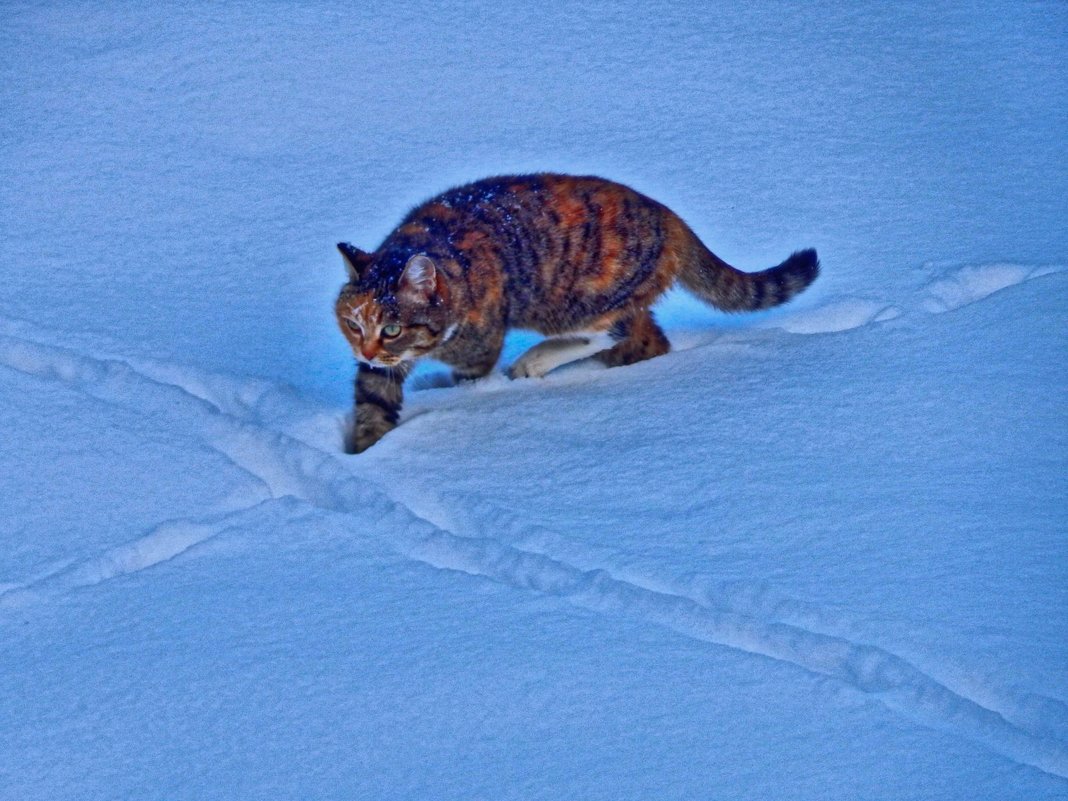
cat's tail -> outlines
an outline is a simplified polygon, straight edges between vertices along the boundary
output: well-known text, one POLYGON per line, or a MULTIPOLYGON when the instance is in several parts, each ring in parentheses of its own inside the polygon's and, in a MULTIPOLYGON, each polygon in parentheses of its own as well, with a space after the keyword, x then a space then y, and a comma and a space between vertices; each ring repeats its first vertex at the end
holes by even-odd
POLYGON ((814 281, 818 274, 820 266, 816 251, 811 249, 797 251, 779 265, 757 272, 749 273, 738 270, 717 257, 694 236, 689 256, 680 260, 679 280, 682 285, 705 301, 724 311, 752 311, 769 308, 783 303, 798 294, 814 281))

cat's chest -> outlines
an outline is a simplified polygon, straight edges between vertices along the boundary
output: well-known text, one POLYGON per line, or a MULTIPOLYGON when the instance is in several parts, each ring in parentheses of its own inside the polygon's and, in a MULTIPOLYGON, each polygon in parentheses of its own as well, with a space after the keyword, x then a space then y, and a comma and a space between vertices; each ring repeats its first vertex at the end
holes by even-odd
POLYGON ((467 322, 451 323, 446 329, 442 340, 430 355, 434 359, 448 363, 453 363, 463 358, 471 348, 471 343, 481 338, 485 335, 467 322))

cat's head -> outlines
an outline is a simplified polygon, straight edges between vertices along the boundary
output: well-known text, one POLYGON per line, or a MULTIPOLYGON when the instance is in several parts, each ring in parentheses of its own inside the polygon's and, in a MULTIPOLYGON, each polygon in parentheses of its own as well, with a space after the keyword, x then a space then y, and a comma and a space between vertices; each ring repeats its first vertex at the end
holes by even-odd
POLYGON ((391 281, 375 280, 375 256, 340 242, 338 246, 349 274, 349 282, 342 287, 335 308, 338 323, 358 360, 379 367, 388 367, 426 355, 441 343, 449 332, 448 290, 444 276, 431 258, 423 254, 412 255, 407 261, 399 277, 391 281))

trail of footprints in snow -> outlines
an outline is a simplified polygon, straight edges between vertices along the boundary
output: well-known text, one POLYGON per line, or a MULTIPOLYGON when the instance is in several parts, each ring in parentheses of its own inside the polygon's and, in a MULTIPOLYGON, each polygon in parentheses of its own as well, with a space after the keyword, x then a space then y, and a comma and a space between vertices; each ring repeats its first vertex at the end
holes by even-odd
MULTIPOLYGON (((1033 713, 1034 698, 1017 700, 1007 691, 1000 712, 948 687, 899 656, 878 647, 741 612, 665 586, 621 579, 602 568, 585 569, 548 554, 509 545, 489 536, 459 536, 436 525, 351 475, 339 457, 237 416, 241 407, 231 397, 214 403, 177 384, 152 379, 124 362, 80 356, 70 351, 0 334, 0 364, 27 374, 59 381, 97 399, 143 412, 146 405, 188 418, 213 447, 255 478, 272 498, 294 498, 334 513, 379 520, 392 535, 390 544, 405 556, 433 567, 483 577, 509 586, 555 596, 599 613, 624 615, 666 628, 695 640, 771 658, 841 683, 924 725, 963 736, 1013 760, 1068 779, 1068 744, 1027 722, 1033 713)), ((35 588, 61 592, 152 566, 222 532, 235 515, 245 514, 264 502, 261 492, 247 506, 214 521, 167 523, 140 539, 44 577, 35 588)), ((1068 707, 1056 699, 1040 699, 1045 713, 1057 719, 1058 729, 1068 720, 1068 707)), ((32 584, 0 593, 0 607, 34 597, 32 584)), ((538 536, 543 544, 564 539, 543 529, 538 536)), ((942 297, 960 298, 947 288, 942 297)))
POLYGON ((0 593, 0 608, 14 608, 55 597, 80 588, 92 586, 124 575, 144 570, 177 557, 197 546, 240 526, 271 499, 249 507, 202 520, 177 520, 161 522, 147 534, 133 541, 108 549, 102 553, 66 564, 30 582, 11 586, 0 593))
MULTIPOLYGON (((928 270, 939 273, 916 293, 910 304, 912 308, 931 314, 940 314, 977 302, 1002 289, 1065 269, 1060 266, 1034 266, 1002 263, 938 269, 935 265, 927 265, 928 270)), ((810 334, 840 332, 894 319, 908 313, 908 309, 903 309, 894 303, 862 298, 834 298, 826 301, 819 306, 794 312, 787 311, 764 325, 798 334, 810 334)))
MULTIPOLYGON (((480 532, 492 530, 512 548, 569 565, 587 576, 598 575, 639 592, 676 600, 682 609, 690 604, 705 610, 719 624, 720 640, 655 617, 642 616, 697 639, 775 658, 838 680, 870 695, 908 690, 921 695, 933 689, 947 702, 940 710, 951 716, 959 710, 950 702, 954 697, 1001 716, 1010 725, 1056 743, 1068 733, 1068 703, 1037 694, 1008 692, 1000 688, 983 688, 974 694, 960 688, 951 690, 947 685, 887 649, 860 642, 840 632, 849 626, 841 614, 830 614, 826 608, 779 595, 767 584, 720 583, 713 575, 693 573, 680 577, 657 576, 621 565, 626 556, 606 547, 577 542, 542 525, 525 520, 484 498, 446 493, 439 497, 439 508, 454 508, 443 527, 477 538, 480 532), (977 697, 997 699, 980 702, 977 697)), ((916 719, 934 726, 933 720, 918 715, 916 719)), ((898 710, 908 715, 907 703, 898 710)))

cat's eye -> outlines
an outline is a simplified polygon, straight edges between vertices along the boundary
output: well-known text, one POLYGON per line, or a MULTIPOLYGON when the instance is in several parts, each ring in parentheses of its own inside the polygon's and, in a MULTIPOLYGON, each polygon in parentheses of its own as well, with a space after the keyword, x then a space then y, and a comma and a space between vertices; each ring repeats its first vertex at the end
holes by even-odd
POLYGON ((348 328, 353 332, 362 334, 362 330, 360 326, 351 319, 346 319, 345 321, 348 328))
POLYGON ((389 338, 393 338, 397 336, 401 333, 401 326, 397 324, 388 324, 382 327, 382 336, 389 338))

